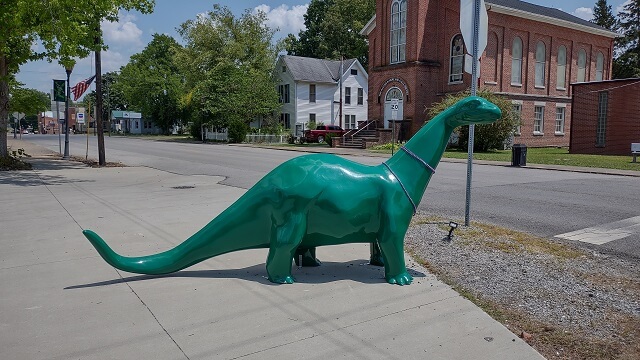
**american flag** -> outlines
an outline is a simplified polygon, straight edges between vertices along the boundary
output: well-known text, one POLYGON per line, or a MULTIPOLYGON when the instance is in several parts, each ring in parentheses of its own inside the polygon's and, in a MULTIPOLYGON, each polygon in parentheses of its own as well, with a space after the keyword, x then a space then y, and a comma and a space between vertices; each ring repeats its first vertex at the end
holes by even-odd
POLYGON ((88 78, 86 79, 81 81, 71 88, 71 90, 74 96, 73 99, 75 101, 88 89, 95 78, 96 77, 95 75, 88 78))

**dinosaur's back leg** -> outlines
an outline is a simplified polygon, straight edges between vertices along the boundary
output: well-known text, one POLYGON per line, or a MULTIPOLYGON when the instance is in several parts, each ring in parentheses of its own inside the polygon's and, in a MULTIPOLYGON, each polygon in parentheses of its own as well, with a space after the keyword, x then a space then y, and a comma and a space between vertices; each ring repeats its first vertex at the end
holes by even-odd
POLYGON ((307 223, 305 212, 290 212, 286 217, 284 222, 280 225, 273 228, 271 232, 270 246, 266 266, 269 280, 276 283, 293 283, 294 279, 291 275, 292 259, 297 248, 299 246, 306 231, 307 223))

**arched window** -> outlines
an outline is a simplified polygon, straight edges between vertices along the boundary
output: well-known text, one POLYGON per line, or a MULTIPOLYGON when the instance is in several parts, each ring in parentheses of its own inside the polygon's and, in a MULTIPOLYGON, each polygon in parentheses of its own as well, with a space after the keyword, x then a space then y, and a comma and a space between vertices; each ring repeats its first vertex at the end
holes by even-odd
POLYGON ((519 37, 515 37, 512 44, 512 49, 511 53, 512 57, 511 78, 511 83, 514 85, 522 85, 522 41, 519 37))
POLYGON ((451 43, 450 60, 450 68, 449 83, 457 83, 463 81, 464 63, 464 44, 463 39, 461 34, 457 34, 459 35, 454 36, 451 43))
POLYGON ((393 2, 391 9, 391 38, 390 47, 391 57, 390 62, 395 63, 404 62, 406 58, 406 26, 407 0, 397 0, 393 2))
POLYGON ((579 53, 578 54, 578 67, 577 78, 577 82, 584 82, 586 79, 586 53, 584 49, 580 49, 579 53))
POLYGON ((596 62, 596 81, 602 81, 603 79, 604 58, 604 55, 600 52, 598 52, 596 62))
POLYGON ((489 82, 496 82, 498 77, 497 78, 498 52, 498 38, 495 32, 491 32, 488 36, 488 43, 486 49, 485 65, 489 72, 486 78, 489 82))
POLYGON ((541 41, 539 41, 536 46, 535 65, 535 87, 545 87, 545 78, 546 56, 546 49, 545 44, 541 41))
POLYGON ((566 47, 562 45, 558 48, 557 61, 557 78, 556 85, 557 89, 565 89, 566 83, 566 47))

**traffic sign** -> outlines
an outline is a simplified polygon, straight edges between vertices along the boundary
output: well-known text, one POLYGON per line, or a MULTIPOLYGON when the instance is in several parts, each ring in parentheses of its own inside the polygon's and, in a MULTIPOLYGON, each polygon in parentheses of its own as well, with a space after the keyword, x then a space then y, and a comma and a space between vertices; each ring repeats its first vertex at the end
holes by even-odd
POLYGON ((392 98, 391 103, 392 120, 397 120, 399 105, 399 100, 397 99, 393 99, 392 98))
MULTIPOLYGON (((467 51, 471 56, 473 58, 474 57, 473 50, 475 38, 474 35, 474 15, 476 3, 480 3, 478 5, 480 9, 480 20, 478 24, 477 55, 475 57, 478 59, 483 52, 487 45, 488 27, 488 16, 484 0, 460 0, 460 28, 465 44, 467 51)), ((471 74, 473 61, 466 56, 465 67, 465 71, 471 74)))
POLYGON ((85 123, 84 114, 85 113, 78 113, 77 116, 77 123, 79 124, 83 124, 85 123))

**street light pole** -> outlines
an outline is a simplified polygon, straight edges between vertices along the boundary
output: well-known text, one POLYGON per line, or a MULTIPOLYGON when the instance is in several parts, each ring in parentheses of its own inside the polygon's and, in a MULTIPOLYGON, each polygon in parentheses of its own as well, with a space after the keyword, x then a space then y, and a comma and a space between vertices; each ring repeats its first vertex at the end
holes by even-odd
POLYGON ((70 89, 70 76, 72 72, 73 68, 73 64, 69 65, 65 65, 65 69, 67 77, 67 87, 65 109, 65 142, 63 159, 69 159, 69 111, 70 89))

